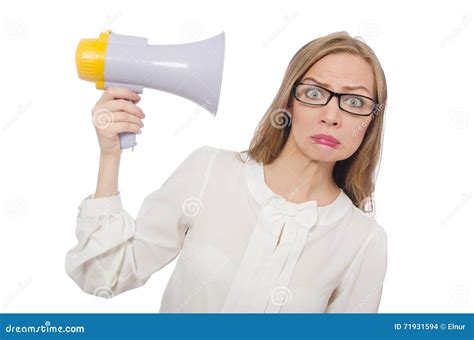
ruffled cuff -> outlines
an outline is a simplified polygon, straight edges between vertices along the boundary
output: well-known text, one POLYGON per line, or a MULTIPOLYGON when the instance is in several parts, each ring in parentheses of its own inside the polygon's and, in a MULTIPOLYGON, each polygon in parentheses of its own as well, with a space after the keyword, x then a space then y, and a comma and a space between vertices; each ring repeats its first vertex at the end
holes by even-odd
POLYGON ((94 194, 88 196, 83 200, 78 208, 79 212, 78 217, 91 217, 116 214, 124 210, 123 209, 121 199, 120 192, 116 195, 111 196, 96 198, 95 199, 94 194))

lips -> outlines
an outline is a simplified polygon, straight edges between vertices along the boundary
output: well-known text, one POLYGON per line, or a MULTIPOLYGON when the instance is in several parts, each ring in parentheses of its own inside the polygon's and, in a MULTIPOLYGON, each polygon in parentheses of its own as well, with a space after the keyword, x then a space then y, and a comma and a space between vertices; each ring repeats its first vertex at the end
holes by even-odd
POLYGON ((328 142, 334 144, 340 144, 340 142, 334 137, 330 135, 322 134, 317 134, 310 137, 314 140, 319 140, 328 142))

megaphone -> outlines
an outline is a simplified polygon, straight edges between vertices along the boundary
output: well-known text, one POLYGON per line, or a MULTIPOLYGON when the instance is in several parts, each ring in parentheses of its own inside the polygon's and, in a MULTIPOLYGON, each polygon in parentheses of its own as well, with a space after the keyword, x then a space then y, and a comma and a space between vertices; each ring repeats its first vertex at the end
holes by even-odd
MULTIPOLYGON (((106 89, 110 87, 122 87, 127 88, 137 93, 142 93, 145 87, 168 92, 188 99, 204 108, 215 116, 218 108, 222 80, 225 45, 225 32, 221 33, 208 39, 189 43, 173 45, 148 45, 147 38, 116 34, 110 30, 100 33, 99 39, 82 39, 79 43, 76 50, 76 64, 79 77, 84 80, 95 82, 97 89, 106 89)), ((135 133, 125 132, 119 134, 121 150, 137 145, 135 133)))

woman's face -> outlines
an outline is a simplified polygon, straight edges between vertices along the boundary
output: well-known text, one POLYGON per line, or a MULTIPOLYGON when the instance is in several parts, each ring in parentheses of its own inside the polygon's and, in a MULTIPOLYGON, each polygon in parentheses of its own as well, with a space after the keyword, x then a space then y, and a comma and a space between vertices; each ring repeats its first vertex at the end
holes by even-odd
MULTIPOLYGON (((356 116, 339 109, 337 97, 333 96, 327 106, 317 107, 311 106, 298 101, 292 96, 290 110, 292 116, 291 129, 288 140, 290 143, 294 143, 299 150, 312 160, 331 162, 347 159, 357 150, 363 139, 368 126, 372 117, 356 116), (318 143, 311 137, 320 134, 331 135, 340 142, 334 146, 330 146, 318 143)), ((375 99, 375 81, 371 66, 363 58, 347 53, 340 53, 326 56, 314 64, 304 75, 301 82, 308 84, 320 85, 334 92, 359 94, 375 99), (348 89, 347 87, 362 87, 357 89, 348 89)), ((316 96, 321 95, 316 91, 316 96)))

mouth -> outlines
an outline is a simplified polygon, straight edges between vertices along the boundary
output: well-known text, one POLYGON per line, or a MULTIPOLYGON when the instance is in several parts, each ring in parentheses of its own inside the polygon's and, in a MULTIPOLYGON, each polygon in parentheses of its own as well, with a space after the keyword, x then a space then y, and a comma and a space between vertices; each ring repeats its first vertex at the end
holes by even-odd
POLYGON ((328 135, 322 134, 318 134, 310 137, 313 141, 314 143, 319 144, 325 145, 334 148, 336 148, 340 143, 335 137, 328 135))

